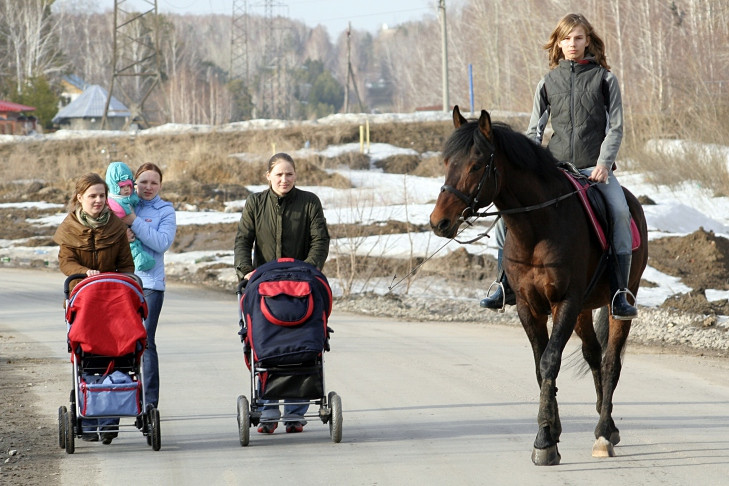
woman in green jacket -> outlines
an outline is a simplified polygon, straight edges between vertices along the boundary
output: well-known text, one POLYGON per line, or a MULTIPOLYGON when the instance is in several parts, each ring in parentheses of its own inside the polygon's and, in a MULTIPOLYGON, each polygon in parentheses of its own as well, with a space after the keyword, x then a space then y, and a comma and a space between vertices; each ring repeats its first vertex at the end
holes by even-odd
MULTIPOLYGON (((282 258, 292 258, 309 263, 322 270, 329 251, 329 236, 321 202, 315 194, 295 188, 296 174, 294 159, 286 153, 277 153, 270 158, 266 175, 269 185, 268 189, 248 197, 239 222, 235 241, 234 262, 238 280, 247 280, 255 269, 265 263, 282 258)), ((301 432, 306 422, 304 417, 309 405, 284 405, 284 419, 287 433, 301 432)), ((277 406, 268 406, 263 409, 258 432, 271 434, 276 429, 280 411, 277 406)))

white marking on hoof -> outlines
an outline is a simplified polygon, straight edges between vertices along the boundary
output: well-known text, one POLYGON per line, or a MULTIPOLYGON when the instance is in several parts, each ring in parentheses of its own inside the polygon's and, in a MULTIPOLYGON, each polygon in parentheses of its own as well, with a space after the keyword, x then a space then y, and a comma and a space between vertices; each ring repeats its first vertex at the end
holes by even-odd
POLYGON ((615 455, 613 444, 604 437, 599 437, 595 442, 593 446, 592 453, 592 457, 601 458, 614 457, 615 455))

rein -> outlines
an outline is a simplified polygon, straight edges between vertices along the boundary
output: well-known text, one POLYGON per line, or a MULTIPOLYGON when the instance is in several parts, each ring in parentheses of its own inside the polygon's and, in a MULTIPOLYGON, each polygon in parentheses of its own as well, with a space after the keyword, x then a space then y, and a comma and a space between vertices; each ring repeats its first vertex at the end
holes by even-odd
MULTIPOLYGON (((538 204, 522 207, 503 210, 499 210, 490 212, 474 213, 474 215, 478 217, 499 216, 506 214, 511 214, 524 213, 544 208, 559 203, 559 202, 583 191, 585 189, 577 189, 568 193, 547 201, 538 204)), ((594 181, 590 181, 589 185, 590 187, 598 183, 594 181)))

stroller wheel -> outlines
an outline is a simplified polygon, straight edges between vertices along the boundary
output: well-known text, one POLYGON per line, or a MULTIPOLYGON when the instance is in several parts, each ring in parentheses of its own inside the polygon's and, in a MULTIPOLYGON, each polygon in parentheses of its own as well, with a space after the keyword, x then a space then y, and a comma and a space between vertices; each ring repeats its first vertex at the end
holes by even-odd
POLYGON ((64 434, 65 438, 65 449, 67 454, 73 454, 75 451, 75 444, 74 421, 74 414, 68 412, 64 414, 65 418, 64 434))
POLYGON ((147 438, 148 444, 151 445, 154 451, 159 451, 161 447, 161 441, 160 420, 159 411, 155 408, 151 408, 149 411, 149 424, 151 429, 150 434, 147 438))
POLYGON ((67 410, 65 406, 60 406, 58 412, 58 430, 59 446, 61 449, 65 449, 65 444, 66 440, 65 436, 66 418, 67 410))
POLYGON ((329 394, 330 400, 329 406, 331 411, 331 416, 329 420, 330 435, 332 442, 339 443, 342 438, 342 423, 343 419, 342 414, 342 409, 341 398, 336 393, 332 392, 329 394))
POLYGON ((237 398, 237 416, 239 431, 239 440, 241 446, 246 446, 249 444, 250 432, 250 423, 249 402, 245 396, 242 395, 237 398))

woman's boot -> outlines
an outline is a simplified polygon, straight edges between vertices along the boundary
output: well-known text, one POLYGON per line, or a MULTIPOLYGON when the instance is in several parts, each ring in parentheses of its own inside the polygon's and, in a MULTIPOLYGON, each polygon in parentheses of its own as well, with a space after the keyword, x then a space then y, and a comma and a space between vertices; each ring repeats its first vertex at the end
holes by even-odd
POLYGON ((503 310, 506 305, 515 305, 515 295, 509 284, 503 268, 503 249, 498 249, 497 268, 498 278, 491 286, 496 286, 496 291, 491 295, 485 298, 480 301, 480 306, 488 309, 497 310, 503 310))
POLYGON ((632 254, 625 255, 617 255, 614 259, 611 275, 611 291, 612 297, 611 301, 612 317, 618 320, 631 320, 637 317, 638 312, 636 307, 630 304, 626 298, 629 294, 635 303, 635 297, 628 288, 628 281, 630 272, 631 260, 632 254))

